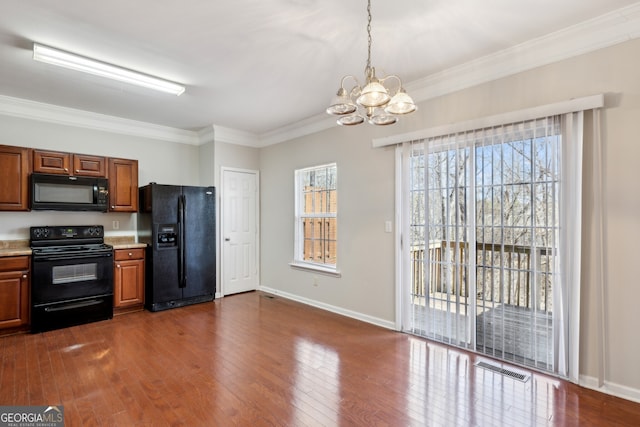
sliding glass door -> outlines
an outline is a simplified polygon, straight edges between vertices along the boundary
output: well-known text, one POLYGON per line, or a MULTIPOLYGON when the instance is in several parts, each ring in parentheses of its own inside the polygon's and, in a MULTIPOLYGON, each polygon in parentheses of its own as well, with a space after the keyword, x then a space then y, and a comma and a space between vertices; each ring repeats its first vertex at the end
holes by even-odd
POLYGON ((409 236, 402 248, 402 262, 405 267, 403 289, 404 329, 415 334, 487 354, 500 359, 557 373, 558 326, 567 323, 562 320, 554 327, 557 316, 565 314, 563 310, 555 310, 563 292, 553 288, 561 286, 559 262, 562 162, 562 137, 560 117, 552 117, 410 142, 402 146, 402 203, 403 235, 409 236))

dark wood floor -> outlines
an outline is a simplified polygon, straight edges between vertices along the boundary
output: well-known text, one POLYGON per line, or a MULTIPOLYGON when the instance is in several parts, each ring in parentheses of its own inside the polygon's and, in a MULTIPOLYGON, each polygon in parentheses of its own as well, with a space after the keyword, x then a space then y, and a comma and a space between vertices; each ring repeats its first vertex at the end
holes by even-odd
POLYGON ((290 301, 256 292, 232 296, 213 302, 156 313, 140 312, 119 316, 111 320, 33 335, 26 334, 0 338, 0 405, 64 405, 66 426, 116 425, 257 426, 461 426, 592 425, 603 426, 640 425, 640 404, 605 395, 534 372, 526 383, 474 365, 477 361, 494 361, 418 338, 387 330, 290 301))

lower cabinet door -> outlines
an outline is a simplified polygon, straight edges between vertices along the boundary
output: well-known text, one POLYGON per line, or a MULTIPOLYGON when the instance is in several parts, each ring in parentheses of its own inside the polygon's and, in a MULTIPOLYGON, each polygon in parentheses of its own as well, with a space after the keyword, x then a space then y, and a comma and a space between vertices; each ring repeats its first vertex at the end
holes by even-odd
POLYGON ((22 271, 12 271, 10 272, 0 272, 0 329, 19 327, 29 323, 29 273, 22 271))
POLYGON ((144 260, 139 259, 137 260, 131 260, 115 261, 114 268, 114 308, 120 308, 129 307, 138 305, 142 306, 144 303, 144 260))

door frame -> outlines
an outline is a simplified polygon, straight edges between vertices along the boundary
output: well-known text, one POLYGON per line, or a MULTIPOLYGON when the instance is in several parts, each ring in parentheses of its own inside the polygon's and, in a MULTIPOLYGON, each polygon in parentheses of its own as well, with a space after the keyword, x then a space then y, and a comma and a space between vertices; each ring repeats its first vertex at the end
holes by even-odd
POLYGON ((220 250, 220 286, 218 291, 221 297, 225 297, 224 283, 225 285, 225 260, 227 255, 225 251, 224 238, 225 221, 224 210, 225 172, 231 172, 252 174, 255 177, 256 191, 255 216, 256 220, 256 270, 257 280, 256 289, 260 288, 260 199, 260 174, 258 170, 229 167, 220 166, 220 201, 219 205, 220 227, 219 232, 220 240, 219 244, 220 250))

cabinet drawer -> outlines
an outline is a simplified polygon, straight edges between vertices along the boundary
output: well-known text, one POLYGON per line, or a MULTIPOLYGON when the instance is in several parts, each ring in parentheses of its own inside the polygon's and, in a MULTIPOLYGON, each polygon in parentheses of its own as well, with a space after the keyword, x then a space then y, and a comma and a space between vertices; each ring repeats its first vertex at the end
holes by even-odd
POLYGON ((114 251, 114 261, 122 261, 132 259, 144 259, 144 248, 136 248, 134 249, 119 249, 114 251))
POLYGON ((25 256, 19 256, 17 257, 0 257, 0 271, 28 271, 30 266, 29 257, 25 256))

